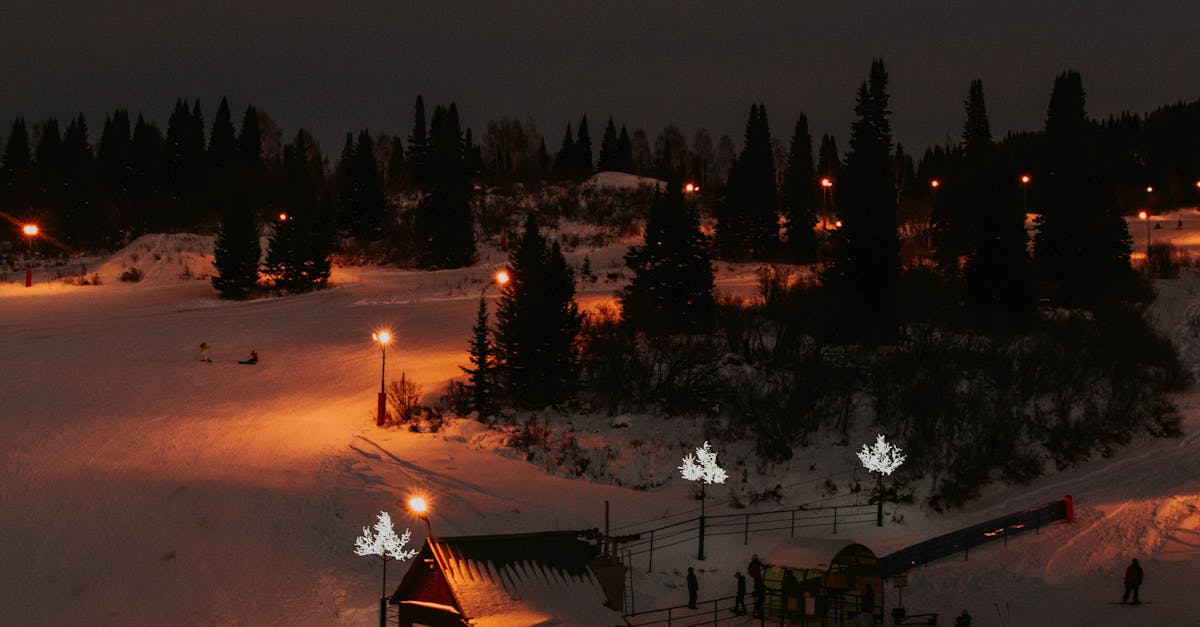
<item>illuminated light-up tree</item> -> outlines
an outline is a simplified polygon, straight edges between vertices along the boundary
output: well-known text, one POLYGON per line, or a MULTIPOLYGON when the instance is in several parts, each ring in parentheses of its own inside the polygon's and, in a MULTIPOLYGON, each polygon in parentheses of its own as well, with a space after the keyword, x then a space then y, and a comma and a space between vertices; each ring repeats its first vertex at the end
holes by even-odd
POLYGON ((381 597, 386 597, 386 563, 389 558, 402 561, 414 558, 418 551, 403 549, 411 537, 411 532, 407 528, 401 536, 396 535, 390 515, 381 511, 375 524, 373 533, 371 527, 364 527, 362 536, 358 537, 355 542, 355 554, 362 556, 378 556, 382 563, 382 579, 381 597))
POLYGON ((878 509, 877 514, 877 526, 882 526, 883 489, 882 480, 885 475, 890 475, 904 463, 907 457, 901 454, 902 450, 894 445, 887 442, 884 436, 880 434, 872 447, 868 447, 865 443, 858 455, 865 469, 873 473, 878 473, 877 494, 878 509))
POLYGON ((704 510, 706 485, 715 483, 719 484, 724 483, 728 476, 726 471, 717 464, 717 453, 711 451, 709 443, 705 441, 702 447, 695 448, 695 455, 689 453, 682 460, 683 464, 679 467, 682 477, 687 480, 699 482, 701 489, 701 514, 700 518, 698 559, 705 560, 704 549, 705 515, 704 510))

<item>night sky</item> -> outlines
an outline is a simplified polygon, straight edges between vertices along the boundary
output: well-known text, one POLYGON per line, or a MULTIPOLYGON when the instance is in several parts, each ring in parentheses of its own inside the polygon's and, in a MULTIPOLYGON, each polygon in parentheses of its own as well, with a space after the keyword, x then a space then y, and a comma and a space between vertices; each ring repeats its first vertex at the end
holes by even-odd
POLYGON ((992 2, 952 1, 755 2, 605 1, 416 3, 399 1, 317 2, 36 2, 5 0, 0 9, 0 137, 17 114, 32 123, 52 114, 62 123, 82 111, 97 142, 105 115, 118 106, 143 113, 163 129, 176 97, 199 98, 208 125, 222 96, 228 96, 237 121, 248 103, 268 112, 289 138, 302 126, 314 133, 331 159, 340 151, 343 133, 364 127, 406 136, 411 129, 413 100, 422 93, 428 106, 456 100, 464 121, 480 137, 487 121, 504 115, 535 118, 551 152, 558 148, 565 124, 587 114, 596 146, 608 116, 655 137, 666 123, 676 123, 689 138, 698 127, 708 127, 714 139, 728 132, 738 145, 751 102, 765 102, 775 137, 787 138, 798 113, 807 112, 814 135, 832 132, 846 150, 857 85, 866 78, 872 58, 883 57, 890 72, 894 134, 911 153, 960 135, 969 80, 982 77, 994 135, 1041 128, 1054 77, 1067 67, 1081 71, 1093 118, 1128 110, 1142 113, 1169 102, 1200 98, 1200 24, 1193 0, 992 2))

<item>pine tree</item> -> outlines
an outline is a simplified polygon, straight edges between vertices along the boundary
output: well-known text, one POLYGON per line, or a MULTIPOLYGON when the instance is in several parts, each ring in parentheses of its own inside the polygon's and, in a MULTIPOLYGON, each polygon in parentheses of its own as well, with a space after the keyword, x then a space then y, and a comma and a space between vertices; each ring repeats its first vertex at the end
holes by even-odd
POLYGON ((162 137, 159 130, 139 115, 132 134, 130 159, 131 175, 130 179, 131 219, 136 232, 140 233, 165 226, 165 217, 159 212, 163 178, 163 155, 162 137))
POLYGON ((2 190, 0 201, 11 207, 28 206, 30 202, 32 181, 31 174, 32 162, 29 139, 24 119, 19 117, 14 120, 6 140, 3 161, 3 167, 0 171, 0 186, 2 190))
POLYGON ((403 143, 399 137, 395 137, 391 139, 390 157, 386 166, 386 189, 390 192, 395 193, 402 189, 406 171, 405 153, 403 143))
POLYGON ((634 172, 632 146, 632 142, 624 124, 622 126, 617 141, 616 150, 617 154, 615 170, 628 173, 634 172))
POLYGON ((456 105, 452 103, 447 107, 436 106, 431 124, 430 151, 426 168, 426 185, 414 218, 415 235, 423 266, 441 268, 460 267, 471 264, 475 256, 474 223, 470 205, 472 188, 464 153, 464 143, 456 105))
POLYGON ((982 83, 979 79, 972 81, 966 106, 967 120, 964 127, 962 157, 962 184, 951 182, 949 186, 956 194, 960 186, 964 204, 978 212, 979 218, 974 228, 972 248, 964 270, 964 292, 969 320, 982 327, 1019 330, 1027 326, 1033 314, 1032 271, 1028 254, 1024 212, 1002 204, 998 182, 996 149, 992 139, 986 113, 982 83))
POLYGON ((509 257, 509 282, 502 288, 497 314, 496 348, 501 360, 501 375, 510 398, 520 407, 535 408, 565 401, 573 393, 578 377, 578 361, 577 344, 581 318, 574 296, 575 292, 573 274, 556 243, 550 247, 539 231, 535 218, 530 214, 527 218, 521 241, 509 257))
POLYGON ((96 159, 98 176, 115 201, 122 202, 127 199, 129 192, 130 163, 132 146, 130 122, 128 112, 119 108, 106 119, 102 131, 96 159))
POLYGON ((231 112, 226 99, 222 98, 211 129, 208 147, 208 156, 211 167, 217 170, 222 170, 228 167, 234 162, 237 149, 237 142, 231 116, 231 112))
POLYGON ((886 71, 881 60, 872 62, 870 78, 859 87, 856 109, 857 118, 852 126, 850 148, 843 176, 840 213, 843 226, 835 233, 832 262, 823 275, 823 282, 837 310, 831 313, 831 321, 842 338, 852 340, 887 341, 894 336, 898 324, 899 244, 897 234, 896 202, 891 174, 891 144, 886 71))
POLYGON ((242 195, 237 195, 227 205, 215 240, 213 264, 217 274, 210 280, 223 299, 243 299, 251 294, 258 282, 258 269, 261 252, 258 234, 252 209, 242 195))
POLYGON ((717 245, 724 255, 735 258, 766 259, 778 244, 778 205, 774 159, 765 105, 752 105, 746 128, 743 149, 730 173, 724 198, 717 204, 717 245))
POLYGON ((270 241, 263 272, 271 279, 275 291, 281 293, 301 293, 325 287, 330 273, 330 258, 332 242, 331 204, 327 199, 323 206, 318 204, 320 181, 315 170, 321 164, 316 146, 309 135, 301 129, 293 142, 284 148, 284 165, 286 180, 286 194, 287 218, 278 222, 270 241))
POLYGON ((576 141, 574 145, 574 154, 572 179, 582 180, 591 176, 594 172, 592 148, 592 144, 586 114, 581 119, 578 129, 576 141))
POLYGON ((426 164, 429 156, 430 146, 427 130, 425 108, 422 96, 418 95, 414 108, 414 121, 413 130, 408 139, 408 145, 406 159, 408 167, 407 171, 411 181, 419 187, 425 185, 426 164))
POLYGON ((554 164, 554 176, 561 179, 567 179, 572 177, 574 173, 576 152, 575 143, 570 124, 568 123, 561 146, 555 157, 554 164))
POLYGON ((813 229, 817 222, 815 177, 812 150, 812 139, 809 133, 807 117, 802 113, 798 118, 790 144, 787 170, 785 175, 783 192, 784 204, 784 212, 788 222, 788 246, 797 261, 807 263, 815 260, 817 247, 816 237, 813 229))
POLYGON ((1130 262, 1132 241, 1125 222, 1119 214, 1109 187, 1096 178, 1094 154, 1095 136, 1085 111, 1085 96, 1080 75, 1072 70, 1057 76, 1049 104, 1045 132, 1045 172, 1040 178, 1042 214, 1034 241, 1036 266, 1054 302, 1066 306, 1092 306, 1101 302, 1130 297, 1135 287, 1130 262))
POLYGON ((262 132, 257 109, 252 106, 248 106, 244 113, 237 141, 237 154, 243 178, 254 179, 262 175, 265 170, 262 151, 262 132))
POLYGON ((623 323, 632 329, 653 334, 696 333, 711 329, 715 313, 713 272, 710 259, 704 248, 697 218, 686 202, 677 179, 670 179, 667 184, 665 193, 656 192, 647 220, 643 244, 631 247, 625 256, 625 262, 634 275, 620 295, 623 323))
POLYGON ((62 211, 63 221, 60 228, 68 242, 79 247, 87 247, 107 243, 107 239, 112 236, 113 229, 104 228, 95 200, 96 184, 94 158, 88 135, 88 128, 84 116, 80 115, 69 123, 63 134, 60 157, 62 181, 58 205, 62 211))
POLYGON ((352 236, 364 240, 377 240, 382 236, 387 208, 381 173, 374 154, 374 144, 366 129, 359 132, 357 144, 353 142, 351 134, 347 134, 346 143, 339 166, 339 201, 341 209, 339 216, 340 228, 352 236))
POLYGON ((476 411, 481 418, 493 416, 500 410, 496 387, 496 361, 488 324, 488 312, 486 298, 481 296, 476 320, 472 328, 472 337, 469 343, 468 354, 471 367, 459 367, 468 377, 468 381, 464 386, 470 400, 472 410, 476 411))
POLYGON ((610 116, 606 125, 596 166, 598 171, 615 171, 618 166, 618 143, 617 132, 612 117, 610 116))

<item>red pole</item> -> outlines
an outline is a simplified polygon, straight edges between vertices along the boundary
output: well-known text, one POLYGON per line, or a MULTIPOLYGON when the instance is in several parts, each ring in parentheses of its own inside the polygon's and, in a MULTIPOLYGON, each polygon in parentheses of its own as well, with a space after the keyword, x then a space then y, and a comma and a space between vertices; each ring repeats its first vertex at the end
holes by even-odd
POLYGON ((1066 522, 1072 522, 1074 515, 1073 498, 1070 494, 1064 497, 1065 517, 1066 522))
POLYGON ((32 283, 32 269, 27 267, 25 274, 25 287, 31 287, 32 283))

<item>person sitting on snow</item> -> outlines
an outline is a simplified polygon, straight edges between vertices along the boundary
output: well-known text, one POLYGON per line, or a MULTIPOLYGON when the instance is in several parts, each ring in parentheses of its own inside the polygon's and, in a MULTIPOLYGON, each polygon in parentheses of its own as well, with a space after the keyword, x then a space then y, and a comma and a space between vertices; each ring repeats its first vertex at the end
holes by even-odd
POLYGON ((252 350, 250 354, 250 358, 246 360, 242 360, 237 363, 241 364, 248 365, 253 365, 257 364, 258 360, 258 355, 256 350, 252 350))

